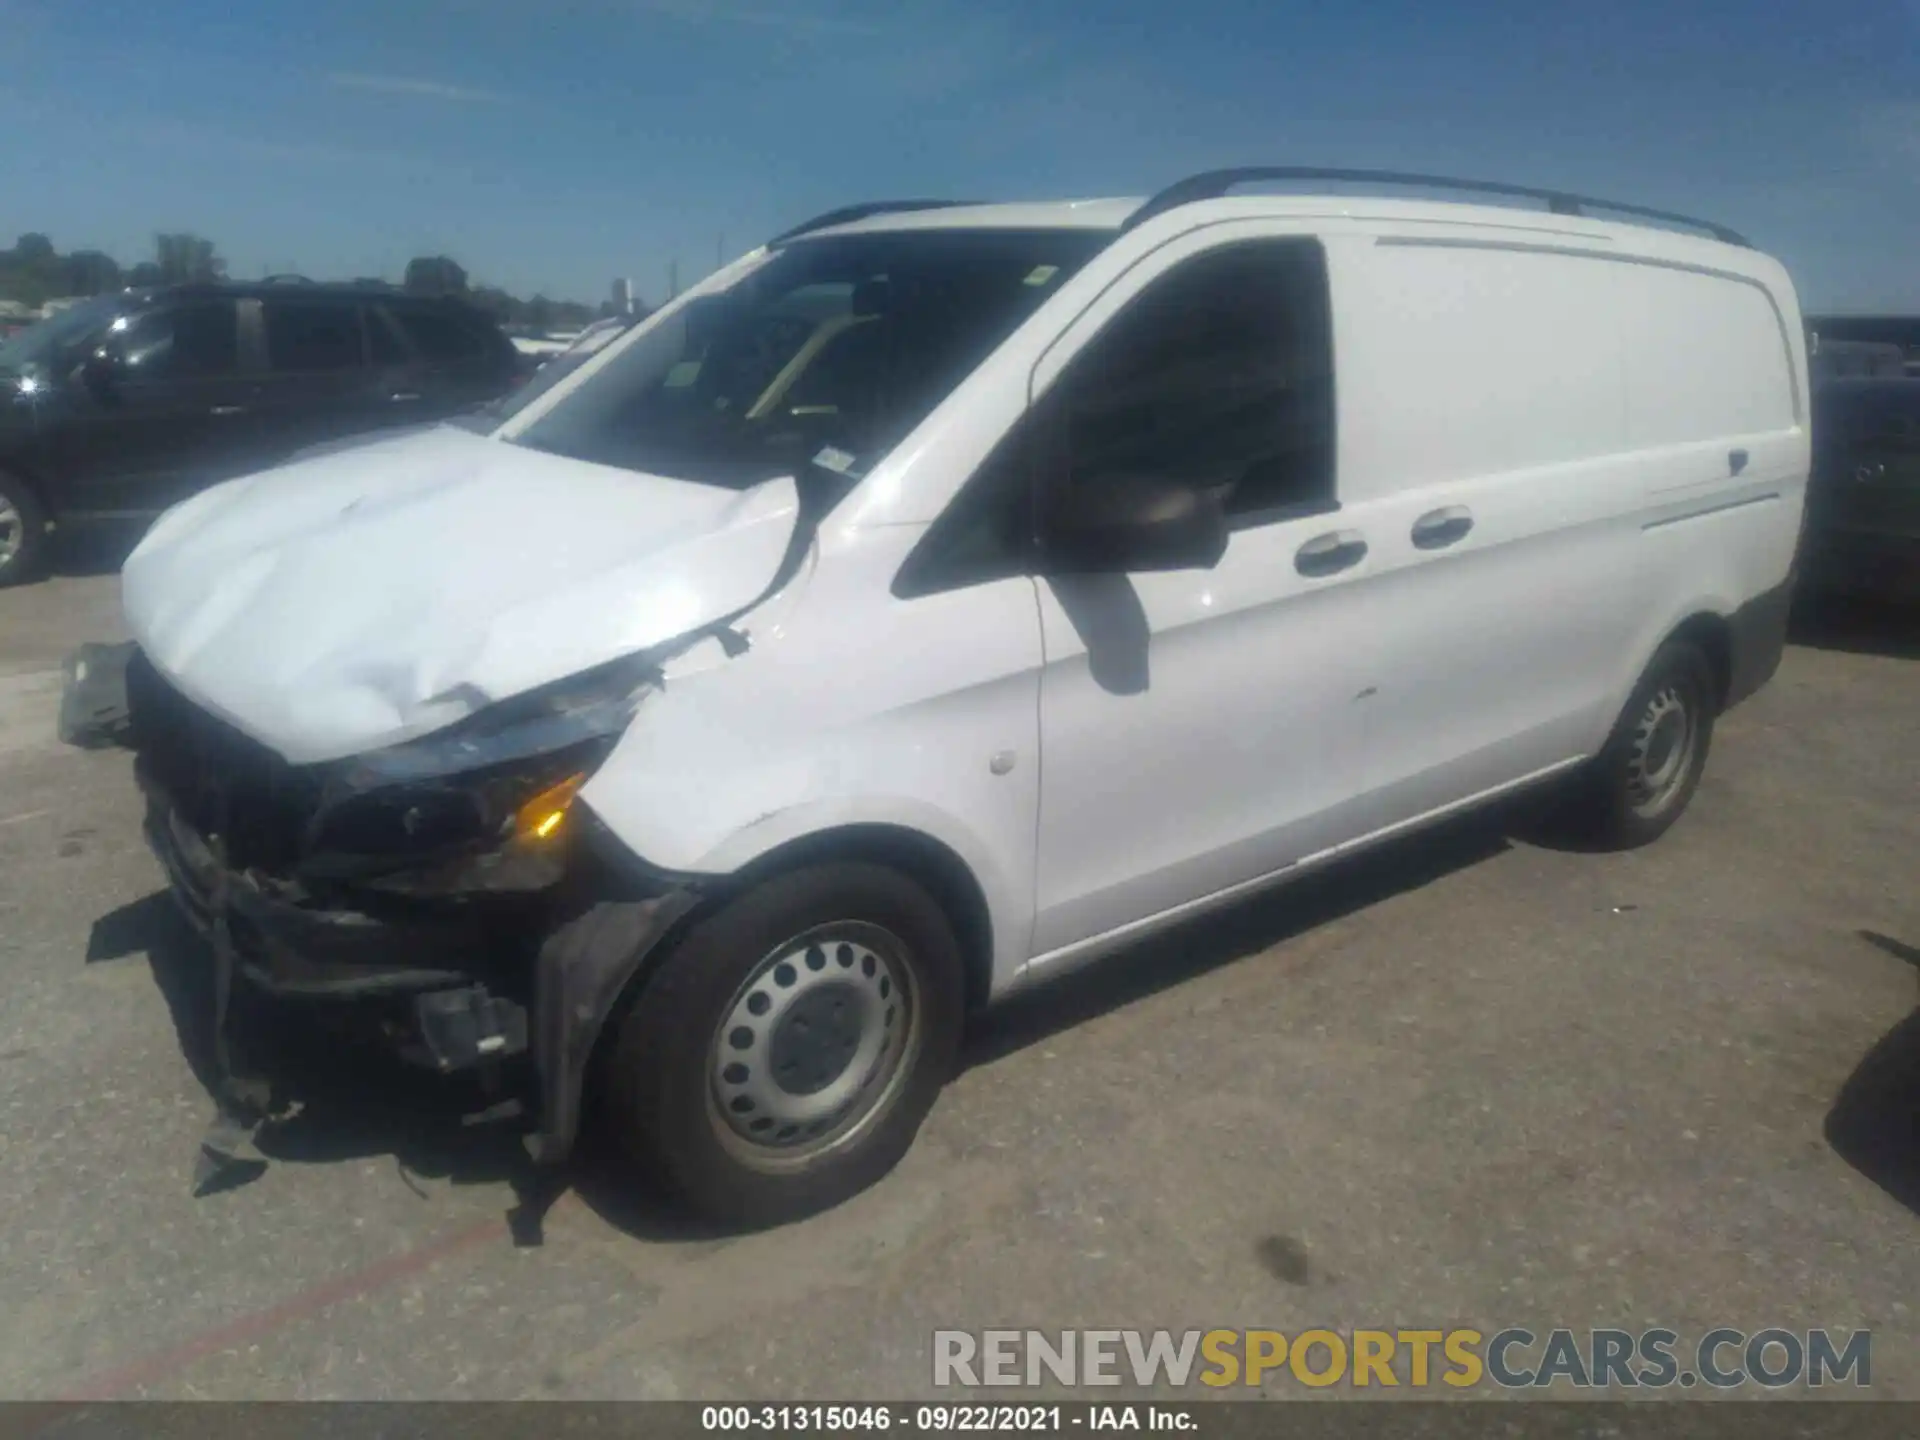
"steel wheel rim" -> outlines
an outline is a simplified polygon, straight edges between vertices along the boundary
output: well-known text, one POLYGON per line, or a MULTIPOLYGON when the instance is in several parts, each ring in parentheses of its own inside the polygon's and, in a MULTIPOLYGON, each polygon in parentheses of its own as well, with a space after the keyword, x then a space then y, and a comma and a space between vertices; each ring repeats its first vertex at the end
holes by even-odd
POLYGON ((15 504, 4 495, 0 495, 0 569, 15 560, 24 542, 25 528, 24 518, 15 504))
POLYGON ((1636 724, 1628 760, 1627 782, 1630 807, 1637 816, 1650 817, 1661 813, 1681 790, 1691 773, 1697 744, 1698 725, 1695 711, 1677 684, 1667 684, 1651 697, 1636 724))
POLYGON ((898 1098, 920 1047, 922 1006, 904 941, 877 925, 842 921, 803 932, 771 949, 736 991, 710 1041, 707 1086, 710 1118, 720 1142, 745 1165, 765 1171, 792 1171, 849 1145, 868 1131, 898 1098))

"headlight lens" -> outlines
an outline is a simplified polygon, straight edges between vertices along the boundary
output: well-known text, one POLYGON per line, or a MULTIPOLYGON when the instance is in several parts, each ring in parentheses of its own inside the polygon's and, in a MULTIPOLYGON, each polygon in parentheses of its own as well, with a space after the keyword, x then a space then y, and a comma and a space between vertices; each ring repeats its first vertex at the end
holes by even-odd
POLYGON ((657 672, 635 660, 601 668, 491 707, 448 730, 349 761, 327 781, 311 834, 309 854, 354 859, 424 859, 522 838, 556 840, 567 806, 622 735, 641 701, 657 683, 657 672))

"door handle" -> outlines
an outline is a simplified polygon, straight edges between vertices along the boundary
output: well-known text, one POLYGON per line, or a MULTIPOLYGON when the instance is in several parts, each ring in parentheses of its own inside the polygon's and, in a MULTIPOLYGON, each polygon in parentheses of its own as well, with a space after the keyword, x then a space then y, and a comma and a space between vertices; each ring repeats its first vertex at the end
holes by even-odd
POLYGON ((1738 476, 1744 471, 1749 461, 1749 452, 1743 448, 1737 448, 1730 451, 1728 457, 1729 471, 1731 476, 1738 476))
POLYGON ((1367 553, 1367 544, 1357 531, 1337 531, 1318 536, 1302 545, 1296 553, 1296 570, 1304 576, 1319 577, 1344 571, 1359 563, 1367 553))
POLYGON ((417 401, 422 398, 419 392, 403 392, 393 392, 388 397, 391 402, 397 403, 417 401))
POLYGON ((246 413, 247 406, 227 404, 229 405, 215 405, 210 408, 210 414, 214 416, 231 416, 246 413))
POLYGON ((1444 548, 1457 542, 1470 532, 1474 523, 1471 514, 1465 507, 1452 506, 1440 508, 1422 515, 1414 522, 1411 532, 1412 542, 1417 549, 1428 550, 1444 548))

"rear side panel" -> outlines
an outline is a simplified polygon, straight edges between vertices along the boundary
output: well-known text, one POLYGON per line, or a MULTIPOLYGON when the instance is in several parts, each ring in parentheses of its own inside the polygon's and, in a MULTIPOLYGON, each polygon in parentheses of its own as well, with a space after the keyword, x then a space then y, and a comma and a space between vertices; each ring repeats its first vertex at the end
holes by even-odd
POLYGON ((1643 466, 1645 493, 1642 522, 1643 630, 1615 683, 1618 694, 1630 687, 1657 645, 1688 617, 1702 613, 1740 622, 1732 700, 1763 683, 1777 662, 1811 459, 1803 331, 1797 300, 1783 271, 1762 258, 1750 273, 1639 265, 1623 295, 1629 444, 1643 466))

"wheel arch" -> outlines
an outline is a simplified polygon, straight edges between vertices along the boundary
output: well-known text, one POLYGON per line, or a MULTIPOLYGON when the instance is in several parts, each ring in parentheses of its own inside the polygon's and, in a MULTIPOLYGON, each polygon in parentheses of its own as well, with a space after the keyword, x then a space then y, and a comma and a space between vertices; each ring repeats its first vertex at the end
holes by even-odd
POLYGON ((1702 650, 1714 672, 1716 706, 1724 709, 1732 686, 1733 658, 1732 604, 1702 597, 1671 609, 1645 629, 1627 657, 1626 667, 1614 678, 1613 701, 1605 716, 1605 731, 1594 738, 1596 747, 1610 733, 1639 682, 1662 647, 1676 640, 1685 640, 1702 650))
POLYGON ((45 571, 46 550, 56 523, 56 517, 48 506, 46 488, 30 467, 19 463, 12 455, 0 456, 0 478, 12 489, 21 492, 19 506, 23 531, 20 552, 8 558, 0 585, 11 586, 38 578, 45 571))
POLYGON ((49 487, 36 468, 17 453, 0 453, 0 474, 27 490, 49 521, 56 517, 51 504, 49 487))
POLYGON ((757 882, 807 864, 858 859, 892 868, 922 884, 953 925, 962 953, 968 1010, 982 1007, 993 992, 993 917, 985 891, 972 869, 954 849, 922 831, 892 823, 856 822, 808 832, 767 848, 738 868, 723 874, 640 874, 616 838, 596 824, 591 829, 604 848, 581 857, 582 890, 574 896, 569 919, 550 935, 537 960, 534 1057, 542 1091, 539 1132, 529 1138, 529 1149, 539 1164, 555 1164, 571 1153, 579 1130, 583 1091, 616 1034, 620 1015, 637 1001, 663 958, 698 919, 757 882))
POLYGON ((777 873, 825 861, 860 860, 897 870, 925 887, 952 924, 965 961, 969 1010, 983 1007, 993 990, 995 948, 992 911, 985 889, 973 869, 952 846, 920 829, 892 822, 856 821, 805 833, 769 847, 712 885, 715 899, 742 890, 777 873))
POLYGON ((1669 630, 1652 653, 1669 643, 1679 641, 1692 644, 1706 656, 1713 673, 1715 688, 1714 700, 1717 708, 1726 706, 1732 685, 1733 649, 1732 624, 1729 616, 1703 608, 1690 614, 1669 630))

